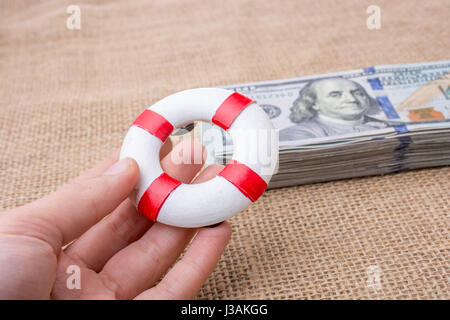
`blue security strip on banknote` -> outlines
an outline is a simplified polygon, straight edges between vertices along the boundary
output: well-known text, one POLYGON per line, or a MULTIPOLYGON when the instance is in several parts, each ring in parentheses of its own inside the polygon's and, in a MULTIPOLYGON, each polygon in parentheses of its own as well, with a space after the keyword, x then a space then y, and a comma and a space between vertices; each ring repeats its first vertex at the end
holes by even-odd
MULTIPOLYGON (((412 141, 410 137, 406 136, 401 136, 397 138, 399 142, 399 146, 394 150, 393 154, 394 162, 396 163, 393 168, 393 171, 400 171, 408 168, 404 164, 407 159, 406 152, 409 148, 412 141)), ((397 121, 401 120, 395 108, 390 101, 388 96, 377 96, 376 98, 381 108, 389 120, 397 121)), ((373 78, 369 78, 367 79, 371 87, 375 91, 384 91, 384 88, 378 76, 373 78)), ((393 124, 392 127, 400 134, 407 133, 408 129, 404 122, 398 124, 393 124)), ((369 75, 376 74, 376 70, 375 66, 370 68, 364 69, 364 72, 369 75)))

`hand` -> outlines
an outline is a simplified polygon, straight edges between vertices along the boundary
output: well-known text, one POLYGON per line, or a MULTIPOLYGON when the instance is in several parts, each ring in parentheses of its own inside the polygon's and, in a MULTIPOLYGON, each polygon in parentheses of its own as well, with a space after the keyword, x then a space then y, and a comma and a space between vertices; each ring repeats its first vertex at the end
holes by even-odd
MULTIPOLYGON (((30 204, 0 213, 0 299, 190 299, 194 297, 215 267, 231 235, 231 226, 226 222, 211 228, 190 229, 173 227, 158 223, 154 223, 138 213, 128 197, 138 179, 139 171, 136 162, 131 159, 124 159, 118 162, 118 151, 111 157, 53 193, 30 204), (72 274, 67 272, 70 265, 79 266, 81 289, 69 289, 66 282, 72 274), (196 234, 185 255, 167 272, 169 268, 181 254, 196 234), (164 278, 156 285, 154 285, 165 274, 164 278)), ((176 145, 170 153, 171 145, 166 143, 161 150, 163 170, 173 177, 185 183, 198 183, 214 177, 223 167, 217 165, 209 166, 193 179, 204 164, 176 164, 170 156, 175 152, 179 155, 190 157, 204 151, 203 147, 193 141, 176 145)))

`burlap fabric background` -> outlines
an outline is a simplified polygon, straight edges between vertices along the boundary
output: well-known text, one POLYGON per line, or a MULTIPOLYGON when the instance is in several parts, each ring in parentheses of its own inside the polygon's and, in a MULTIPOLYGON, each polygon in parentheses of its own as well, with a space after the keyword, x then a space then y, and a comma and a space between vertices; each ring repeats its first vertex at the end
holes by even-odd
MULTIPOLYGON (((0 209, 11 208, 41 197, 102 159, 120 145, 130 122, 147 106, 171 93, 185 89, 291 77, 353 69, 379 64, 405 63, 449 59, 450 1, 261 1, 171 1, 167 0, 137 1, 2 1, 0 6, 0 209), (81 30, 66 29, 66 9, 69 4, 80 4, 82 21, 81 30), (371 31, 366 28, 366 9, 371 3, 381 6, 381 30, 371 31)), ((199 293, 198 298, 272 298, 276 299, 331 298, 379 298, 384 299, 449 298, 449 219, 450 167, 443 167, 389 175, 271 190, 247 210, 231 219, 234 235, 217 268, 199 293), (380 286, 370 286, 370 276, 378 273, 380 286)))

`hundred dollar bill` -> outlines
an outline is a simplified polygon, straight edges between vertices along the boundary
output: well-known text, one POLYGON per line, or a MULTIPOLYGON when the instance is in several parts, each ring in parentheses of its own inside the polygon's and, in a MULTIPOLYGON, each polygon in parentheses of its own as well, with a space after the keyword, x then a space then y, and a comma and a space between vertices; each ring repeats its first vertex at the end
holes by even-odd
MULTIPOLYGON (((439 159, 431 157, 430 165, 450 163, 447 153, 450 132, 450 61, 435 62, 398 65, 384 65, 342 72, 280 80, 231 85, 222 87, 239 92, 255 100, 268 115, 279 132, 280 160, 280 175, 291 167, 305 174, 294 160, 300 155, 308 157, 313 153, 317 161, 311 160, 311 165, 316 164, 317 170, 321 169, 320 164, 326 165, 326 156, 337 154, 344 157, 342 167, 332 174, 339 177, 347 177, 346 170, 351 171, 351 167, 344 167, 354 150, 364 150, 366 155, 370 154, 374 160, 376 156, 381 157, 378 163, 390 168, 382 171, 379 167, 368 169, 362 165, 360 175, 389 172, 399 169, 426 166, 426 156, 414 154, 412 158, 422 161, 420 166, 411 165, 411 152, 416 142, 421 148, 426 146, 421 141, 436 142, 433 151, 441 154, 439 159), (398 151, 403 149, 401 156, 410 158, 401 160, 398 151), (427 140, 426 136, 433 138, 427 140)), ((224 163, 232 155, 233 149, 232 139, 221 129, 211 124, 202 122, 196 126, 203 138, 203 142, 208 150, 208 162, 224 163)), ((298 184, 294 181, 286 185, 298 184)), ((425 149, 425 154, 431 150, 425 149)))

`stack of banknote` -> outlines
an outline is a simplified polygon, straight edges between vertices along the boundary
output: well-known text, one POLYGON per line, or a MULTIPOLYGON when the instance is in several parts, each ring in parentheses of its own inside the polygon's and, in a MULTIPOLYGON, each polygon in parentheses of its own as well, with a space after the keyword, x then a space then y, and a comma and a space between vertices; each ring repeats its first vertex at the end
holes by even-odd
MULTIPOLYGON (((241 93, 255 100, 271 119, 279 136, 279 166, 268 187, 272 188, 361 176, 390 173, 410 169, 446 165, 450 164, 450 61, 399 65, 384 65, 349 71, 290 79, 234 85, 224 87, 241 93)), ((226 163, 233 155, 233 141, 227 133, 214 125, 202 122, 196 125, 196 129, 202 137, 208 151, 208 163, 226 163)))

